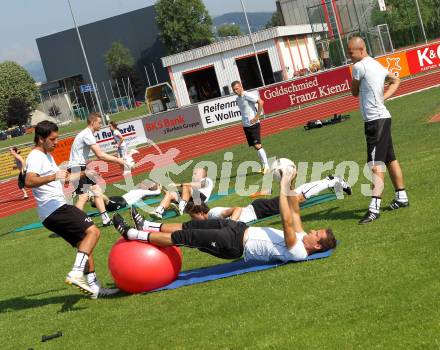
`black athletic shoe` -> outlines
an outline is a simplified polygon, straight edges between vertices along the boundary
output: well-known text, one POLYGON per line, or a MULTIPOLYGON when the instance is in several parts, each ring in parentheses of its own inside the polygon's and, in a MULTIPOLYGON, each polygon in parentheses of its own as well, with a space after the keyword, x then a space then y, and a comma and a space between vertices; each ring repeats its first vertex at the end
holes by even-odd
POLYGON ((359 224, 366 224, 371 222, 379 218, 380 216, 380 214, 378 213, 374 213, 370 211, 367 211, 367 212, 364 216, 359 222, 359 224))
POLYGON ((122 217, 117 212, 113 217, 113 224, 116 229, 124 238, 128 240, 128 232, 131 227, 128 225, 126 223, 122 217))
POLYGON ((409 201, 403 202, 399 201, 395 199, 393 199, 389 206, 389 210, 394 210, 407 207, 409 206, 409 201))
POLYGON ((139 214, 135 206, 132 206, 130 211, 131 217, 134 223, 137 230, 143 230, 144 222, 145 221, 143 217, 139 214))

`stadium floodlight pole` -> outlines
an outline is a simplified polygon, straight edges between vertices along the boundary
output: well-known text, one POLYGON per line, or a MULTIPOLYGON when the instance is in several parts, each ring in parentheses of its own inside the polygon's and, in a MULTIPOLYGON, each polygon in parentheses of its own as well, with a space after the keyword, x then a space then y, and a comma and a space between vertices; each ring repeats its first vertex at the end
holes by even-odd
POLYGON ((243 0, 240 0, 243 11, 248 29, 249 33, 249 37, 252 45, 253 47, 254 53, 256 58, 257 64, 259 70, 260 76, 263 86, 266 85, 265 82, 260 64, 256 48, 255 44, 253 40, 252 34, 248 19, 245 7, 243 0))
POLYGON ((100 100, 96 90, 96 86, 94 82, 93 77, 91 72, 86 54, 81 37, 71 5, 70 0, 67 0, 67 1, 71 14, 77 34, 80 44, 85 61, 89 76, 95 97, 97 101, 99 112, 102 117, 103 124, 106 125, 107 121, 102 109, 100 100))
POLYGON ((418 16, 422 30, 422 31, 424 38, 426 44, 428 42, 427 39, 425 31, 424 24, 422 19, 420 10, 418 0, 415 0, 418 16))

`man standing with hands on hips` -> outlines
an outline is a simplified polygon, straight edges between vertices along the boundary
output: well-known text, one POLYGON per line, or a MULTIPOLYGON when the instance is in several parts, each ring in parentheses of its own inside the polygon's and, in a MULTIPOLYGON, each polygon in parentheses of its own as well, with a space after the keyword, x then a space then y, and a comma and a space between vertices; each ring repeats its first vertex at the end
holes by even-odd
POLYGON ((264 103, 261 99, 246 91, 245 92, 240 81, 234 81, 231 85, 233 91, 237 96, 236 100, 242 117, 243 128, 249 147, 253 146, 258 153, 258 155, 262 163, 262 173, 265 174, 269 171, 269 166, 266 153, 261 144, 261 134, 260 117, 262 113, 264 103), (258 105, 258 109, 256 108, 256 104, 258 105))
POLYGON ((388 170, 395 189, 395 199, 389 204, 389 209, 393 210, 410 206, 404 186, 403 174, 394 152, 391 133, 391 116, 383 102, 392 96, 399 86, 401 80, 368 55, 364 40, 359 37, 352 37, 348 44, 348 53, 354 63, 352 72, 353 78, 351 89, 352 95, 360 98, 360 108, 365 124, 365 131, 367 146, 367 160, 373 173, 373 191, 371 201, 367 212, 358 224, 366 224, 379 218, 381 201, 384 184, 384 169, 381 165, 385 164, 388 170), (384 93, 384 86, 387 82, 389 88, 384 93))

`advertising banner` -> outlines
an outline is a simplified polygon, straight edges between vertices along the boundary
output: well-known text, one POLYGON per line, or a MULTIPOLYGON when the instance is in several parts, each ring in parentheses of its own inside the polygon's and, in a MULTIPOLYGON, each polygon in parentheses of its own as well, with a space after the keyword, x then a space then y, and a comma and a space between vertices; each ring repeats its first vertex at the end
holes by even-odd
MULTIPOLYGON (((236 101, 237 95, 232 95, 226 97, 199 104, 198 105, 200 115, 203 126, 206 129, 235 122, 241 122, 241 114, 236 101)), ((252 94, 259 98, 258 91, 248 91, 252 94)))
POLYGON ((265 113, 272 113, 317 100, 350 91, 351 75, 349 67, 347 66, 341 68, 326 72, 270 86, 271 87, 259 89, 260 98, 264 101, 264 109, 265 113))
POLYGON ((426 46, 416 49, 410 50, 406 52, 408 63, 410 70, 411 74, 415 74, 435 69, 440 67, 440 43, 426 46))
POLYGON ((375 59, 384 66, 389 72, 393 73, 396 77, 403 78, 411 75, 405 51, 400 53, 392 54, 382 57, 381 57, 375 59))
POLYGON ((142 123, 144 128, 146 137, 155 142, 175 138, 189 134, 193 134, 203 130, 203 126, 200 117, 198 106, 190 106, 192 107, 178 109, 142 118, 142 123))
MULTIPOLYGON (((145 133, 144 127, 141 119, 132 121, 118 124, 118 128, 124 137, 127 144, 128 148, 132 148, 138 145, 147 143, 147 139, 145 133)), ((95 135, 97 142, 101 149, 105 152, 111 152, 116 150, 115 141, 114 143, 113 135, 109 127, 106 127, 99 130, 95 135)))

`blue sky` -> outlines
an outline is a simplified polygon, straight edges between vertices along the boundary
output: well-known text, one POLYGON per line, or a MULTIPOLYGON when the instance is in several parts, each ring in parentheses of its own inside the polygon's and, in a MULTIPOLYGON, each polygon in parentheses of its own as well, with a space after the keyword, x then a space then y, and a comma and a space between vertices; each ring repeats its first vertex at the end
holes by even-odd
MULTIPOLYGON (((73 23, 66 0, 15 0, 2 2, 0 16, 0 62, 6 60, 13 60, 21 64, 25 64, 31 61, 40 59, 35 39, 43 36, 73 27, 73 23)), ((153 5, 156 1, 150 0, 71 0, 72 5, 78 25, 84 24, 148 6, 153 5)), ((241 11, 240 0, 203 0, 212 17, 229 12, 241 11)), ((275 0, 244 0, 247 12, 275 12, 275 0)))

